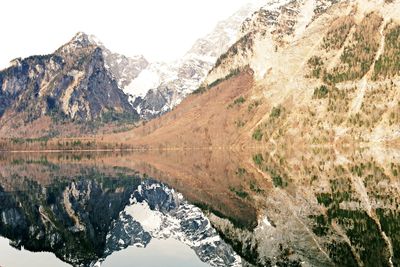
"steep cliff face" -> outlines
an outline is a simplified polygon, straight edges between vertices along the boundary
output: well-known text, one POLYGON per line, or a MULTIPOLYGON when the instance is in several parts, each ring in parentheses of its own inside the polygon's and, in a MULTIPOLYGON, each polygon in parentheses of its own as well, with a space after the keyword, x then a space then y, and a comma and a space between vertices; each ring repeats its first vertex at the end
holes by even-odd
MULTIPOLYGON (((17 59, 12 62, 12 66, 0 72, 0 99, 1 104, 0 114, 0 126, 11 126, 15 128, 31 123, 43 117, 51 117, 56 120, 61 120, 81 122, 98 120, 111 117, 117 119, 122 117, 134 120, 138 118, 137 114, 130 104, 127 97, 119 87, 115 76, 120 77, 119 82, 124 84, 124 73, 116 71, 118 64, 110 65, 112 54, 94 42, 85 33, 78 33, 71 41, 61 47, 52 54, 43 56, 34 56, 24 59, 17 59)), ((138 68, 144 63, 140 61, 138 68)))

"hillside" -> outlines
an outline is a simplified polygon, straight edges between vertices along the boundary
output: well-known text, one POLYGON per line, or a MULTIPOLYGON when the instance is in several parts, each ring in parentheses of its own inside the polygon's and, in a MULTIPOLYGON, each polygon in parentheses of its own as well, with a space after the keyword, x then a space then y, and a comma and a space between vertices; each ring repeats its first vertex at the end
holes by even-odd
POLYGON ((275 9, 275 17, 271 18, 263 8, 253 16, 253 22, 245 22, 243 38, 231 47, 226 54, 222 55, 201 88, 169 113, 127 133, 104 137, 103 141, 117 139, 137 146, 157 148, 162 147, 198 147, 263 146, 267 144, 306 144, 311 145, 332 144, 339 145, 355 143, 394 143, 398 141, 399 110, 398 77, 400 69, 397 63, 399 32, 399 15, 400 5, 396 2, 373 1, 329 2, 307 0, 286 3, 275 9), (274 19, 274 23, 267 20, 274 19))

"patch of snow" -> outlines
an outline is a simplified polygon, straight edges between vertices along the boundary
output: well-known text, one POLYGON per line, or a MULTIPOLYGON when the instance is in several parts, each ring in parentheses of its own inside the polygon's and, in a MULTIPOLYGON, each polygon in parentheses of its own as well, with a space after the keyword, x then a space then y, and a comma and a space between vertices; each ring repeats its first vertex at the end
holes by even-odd
POLYGON ((140 202, 142 203, 137 203, 133 205, 129 206, 125 209, 126 213, 130 215, 137 221, 141 224, 144 230, 150 232, 160 228, 160 227, 162 223, 161 216, 163 215, 156 211, 151 210, 147 202, 140 202))
POLYGON ((135 104, 135 100, 140 96, 143 101, 138 104, 146 103, 146 108, 133 106, 141 115, 146 116, 150 114, 155 115, 166 112, 170 110, 177 105, 188 95, 199 87, 206 77, 220 55, 226 52, 231 45, 236 42, 239 37, 241 25, 245 19, 250 16, 266 2, 260 0, 256 0, 245 6, 227 19, 218 23, 212 32, 197 41, 182 59, 167 64, 157 63, 150 64, 139 76, 123 89, 125 93, 130 95, 130 102, 135 104), (162 107, 156 109, 147 106, 146 95, 152 89, 166 97, 165 103, 162 103, 162 107))
POLYGON ((295 38, 297 38, 301 36, 308 25, 311 22, 314 15, 314 11, 316 6, 316 0, 306 0, 303 6, 300 11, 300 15, 297 21, 297 24, 295 32, 295 38))
POLYGON ((132 96, 132 98, 140 97, 144 97, 147 93, 150 90, 158 87, 161 83, 160 78, 157 73, 152 72, 151 70, 145 69, 140 73, 138 77, 131 82, 128 86, 123 89, 124 92, 132 96))
POLYGON ((270 227, 272 226, 268 219, 267 215, 264 215, 262 219, 260 220, 258 224, 258 228, 262 230, 266 227, 270 227))

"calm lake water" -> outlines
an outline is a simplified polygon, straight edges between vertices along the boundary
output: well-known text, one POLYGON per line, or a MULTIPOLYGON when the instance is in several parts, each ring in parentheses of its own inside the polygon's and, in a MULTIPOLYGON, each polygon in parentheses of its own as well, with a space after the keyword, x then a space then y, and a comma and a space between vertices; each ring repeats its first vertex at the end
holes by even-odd
POLYGON ((248 266, 398 266, 400 262, 400 244, 399 179, 400 171, 399 152, 392 150, 374 148, 355 152, 328 150, 271 152, 265 151, 232 152, 220 151, 198 151, 127 153, 24 153, 0 154, 0 267, 39 266, 248 266))

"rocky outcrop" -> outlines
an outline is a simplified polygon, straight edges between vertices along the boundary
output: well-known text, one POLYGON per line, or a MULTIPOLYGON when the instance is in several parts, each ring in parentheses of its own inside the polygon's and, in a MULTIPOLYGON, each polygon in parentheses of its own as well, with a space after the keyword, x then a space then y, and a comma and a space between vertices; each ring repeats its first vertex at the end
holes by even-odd
POLYGON ((230 74, 232 70, 241 69, 249 65, 255 72, 257 79, 262 79, 266 73, 266 65, 272 64, 273 56, 280 48, 289 45, 298 38, 302 37, 304 30, 319 16, 337 1, 308 0, 294 1, 285 1, 267 0, 261 8, 243 22, 240 27, 240 37, 237 42, 230 47, 227 52, 221 55, 205 80, 205 84, 211 84, 217 80, 225 77, 230 74))

